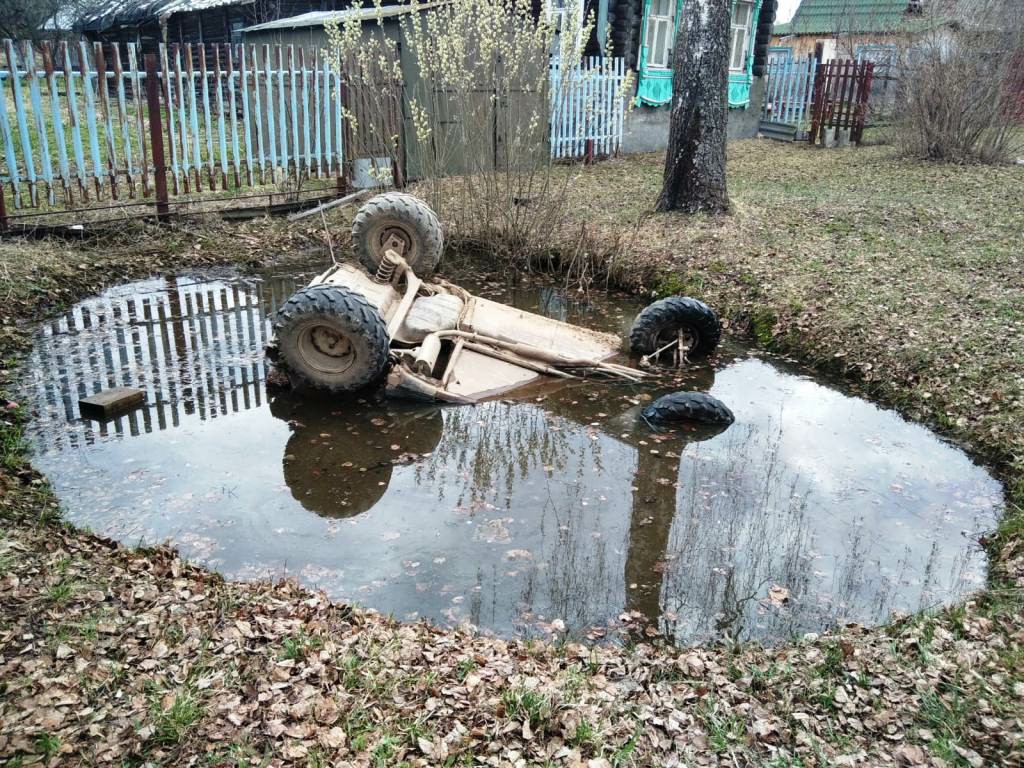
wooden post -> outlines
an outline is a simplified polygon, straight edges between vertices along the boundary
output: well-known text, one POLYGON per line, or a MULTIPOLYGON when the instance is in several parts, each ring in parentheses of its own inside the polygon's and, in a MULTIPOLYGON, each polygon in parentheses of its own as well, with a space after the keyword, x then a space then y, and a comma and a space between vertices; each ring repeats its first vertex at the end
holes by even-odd
POLYGON ((8 229, 8 219, 6 209, 5 196, 5 192, 2 186, 0 186, 0 233, 5 233, 8 229))
MULTIPOLYGON (((346 187, 354 181, 354 163, 355 155, 354 138, 348 114, 353 114, 351 107, 351 96, 349 90, 346 76, 350 62, 339 59, 339 66, 341 70, 338 77, 339 92, 338 96, 341 102, 342 125, 339 126, 342 143, 343 161, 339 170, 342 174, 338 184, 346 187)), ((339 194, 343 188, 339 186, 339 194)))
MULTIPOLYGON (((157 218, 162 222, 169 219, 168 190, 161 115, 157 62, 155 54, 145 54, 146 89, 147 107, 154 172, 157 218)), ((174 108, 169 104, 168 109, 174 108)))
POLYGON ((813 145, 816 142, 818 133, 821 127, 822 112, 824 97, 824 86, 825 72, 827 67, 818 60, 818 64, 815 74, 811 102, 811 127, 808 138, 809 143, 813 145))

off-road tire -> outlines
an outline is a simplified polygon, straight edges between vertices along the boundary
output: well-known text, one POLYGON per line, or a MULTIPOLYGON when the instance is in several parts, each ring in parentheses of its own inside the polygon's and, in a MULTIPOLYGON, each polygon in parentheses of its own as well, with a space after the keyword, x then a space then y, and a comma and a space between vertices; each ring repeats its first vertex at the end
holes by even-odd
POLYGON ((273 326, 280 361, 297 384, 334 393, 351 392, 364 388, 379 379, 386 369, 389 352, 389 339, 385 322, 378 311, 360 295, 344 288, 331 285, 307 286, 293 294, 277 312, 273 326))
POLYGON ((688 357, 699 357, 709 355, 717 346, 721 337, 721 327, 718 317, 710 307, 697 299, 686 297, 672 296, 654 302, 646 307, 634 320, 629 336, 630 350, 639 355, 650 355, 660 347, 659 337, 680 330, 686 330, 693 334, 694 342, 688 352, 688 357))
POLYGON ((729 408, 717 398, 702 392, 680 391, 660 397, 642 411, 643 416, 648 422, 660 424, 679 422, 695 422, 707 424, 732 424, 736 419, 729 408))
POLYGON ((406 243, 403 257, 419 277, 428 277, 436 268, 443 253, 443 237, 441 225, 435 213, 425 202, 409 194, 397 192, 388 192, 374 196, 362 206, 357 213, 352 226, 353 247, 360 262, 371 274, 375 273, 384 255, 383 242, 391 231, 398 233, 406 243))

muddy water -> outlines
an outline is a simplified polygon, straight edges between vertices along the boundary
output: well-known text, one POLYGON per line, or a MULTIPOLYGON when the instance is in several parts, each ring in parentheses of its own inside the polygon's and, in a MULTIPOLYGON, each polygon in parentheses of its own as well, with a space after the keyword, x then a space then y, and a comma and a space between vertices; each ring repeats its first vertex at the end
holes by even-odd
MULTIPOLYGON (((771 641, 849 621, 880 622, 891 614, 950 601, 981 585, 986 567, 975 537, 996 521, 1003 503, 1001 487, 983 468, 918 425, 745 349, 727 347, 713 362, 643 387, 591 382, 541 387, 477 407, 447 407, 306 398, 266 391, 263 354, 271 312, 307 275, 269 275, 259 278, 213 275, 138 282, 115 288, 41 327, 23 378, 27 398, 38 414, 29 432, 38 466, 50 476, 71 520, 129 543, 170 541, 189 557, 240 578, 291 575, 339 597, 401 617, 471 623, 502 634, 560 631, 596 638, 652 626, 684 643, 730 636, 771 641), (729 429, 655 433, 638 419, 639 408, 652 396, 679 388, 706 389, 725 401, 738 417, 729 429), (144 387, 148 406, 107 425, 79 418, 77 398, 112 384, 144 387)), ((479 293, 564 319, 612 331, 625 330, 639 306, 623 297, 599 296, 581 304, 550 287, 518 288, 476 281, 479 293)))

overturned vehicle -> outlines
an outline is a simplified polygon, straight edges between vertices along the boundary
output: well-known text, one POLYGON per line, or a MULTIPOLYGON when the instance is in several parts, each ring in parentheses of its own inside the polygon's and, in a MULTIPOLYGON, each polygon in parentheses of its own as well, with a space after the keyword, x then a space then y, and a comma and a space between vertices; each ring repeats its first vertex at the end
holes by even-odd
MULTIPOLYGON (((583 328, 478 297, 445 280, 431 277, 442 255, 443 243, 439 219, 424 202, 406 193, 388 192, 370 199, 359 211, 353 223, 353 245, 360 264, 336 264, 291 296, 277 312, 269 357, 286 372, 293 386, 337 393, 352 392, 383 382, 387 395, 441 402, 472 403, 517 389, 544 377, 556 380, 598 375, 637 383, 649 375, 649 365, 657 360, 686 361, 714 351, 722 335, 719 320, 706 304, 688 297, 669 297, 650 304, 635 319, 628 338, 629 351, 639 360, 636 368, 611 361, 624 350, 622 340, 614 335, 583 328)), ((697 397, 686 409, 692 419, 711 420, 724 418, 721 411, 705 408, 697 397)))

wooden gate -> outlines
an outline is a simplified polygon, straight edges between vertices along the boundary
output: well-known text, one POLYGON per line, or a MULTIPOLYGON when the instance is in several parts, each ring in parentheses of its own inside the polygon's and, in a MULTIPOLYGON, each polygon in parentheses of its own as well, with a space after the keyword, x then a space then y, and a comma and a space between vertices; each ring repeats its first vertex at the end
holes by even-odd
POLYGON ((768 62, 765 75, 766 83, 762 105, 761 132, 772 138, 791 140, 804 137, 809 130, 808 118, 818 64, 813 55, 805 58, 791 60, 775 59, 768 62))
POLYGON ((847 59, 827 61, 818 67, 814 83, 811 128, 808 139, 811 144, 823 138, 825 129, 850 130, 850 141, 857 143, 861 141, 866 119, 868 101, 871 89, 874 66, 872 62, 847 59))

